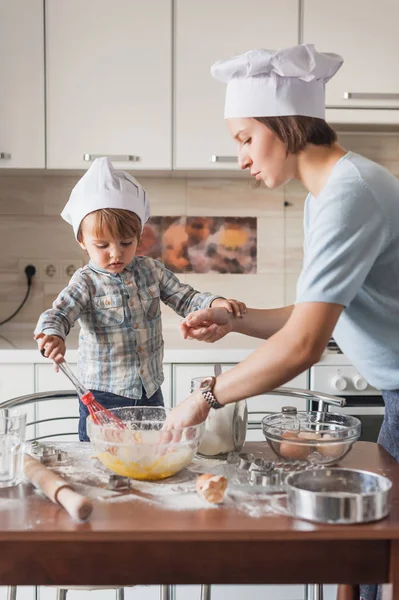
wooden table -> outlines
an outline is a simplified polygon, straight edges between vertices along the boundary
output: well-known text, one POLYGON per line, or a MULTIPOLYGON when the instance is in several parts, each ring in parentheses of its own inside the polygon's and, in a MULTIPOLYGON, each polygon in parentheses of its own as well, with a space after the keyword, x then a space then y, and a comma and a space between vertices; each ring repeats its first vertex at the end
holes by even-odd
MULTIPOLYGON (((341 466, 366 469, 386 475, 393 481, 392 509, 389 518, 373 524, 350 526, 318 525, 284 516, 251 517, 233 508, 190 511, 173 511, 156 508, 143 502, 97 503, 89 523, 75 523, 63 509, 42 497, 28 484, 0 491, 0 585, 94 585, 234 583, 239 584, 362 583, 393 582, 393 600, 399 600, 399 464, 377 444, 358 442, 341 466)), ((249 443, 245 449, 271 457, 266 444, 249 443)))

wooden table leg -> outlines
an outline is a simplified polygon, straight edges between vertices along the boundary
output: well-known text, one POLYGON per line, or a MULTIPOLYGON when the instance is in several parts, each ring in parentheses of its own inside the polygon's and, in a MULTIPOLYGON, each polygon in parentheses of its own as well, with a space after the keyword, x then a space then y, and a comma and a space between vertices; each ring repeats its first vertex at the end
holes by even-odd
POLYGON ((392 592, 391 596, 392 600, 399 600, 399 540, 391 540, 390 557, 390 573, 389 577, 392 588, 392 592))
POLYGON ((337 596, 337 600, 359 600, 359 585, 355 585, 339 584, 338 587, 337 596))

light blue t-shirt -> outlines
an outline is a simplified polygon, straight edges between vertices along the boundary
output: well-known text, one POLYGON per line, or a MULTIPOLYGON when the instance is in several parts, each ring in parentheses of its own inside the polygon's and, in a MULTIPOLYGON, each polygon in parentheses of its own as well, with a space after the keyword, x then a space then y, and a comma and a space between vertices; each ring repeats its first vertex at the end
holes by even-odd
POLYGON ((305 253, 303 269, 298 281, 296 303, 311 302, 323 302, 340 304, 345 306, 333 334, 341 349, 371 385, 384 390, 399 389, 399 181, 385 168, 359 155, 349 152, 336 163, 326 185, 317 197, 309 194, 306 200, 304 218, 305 240, 305 253))

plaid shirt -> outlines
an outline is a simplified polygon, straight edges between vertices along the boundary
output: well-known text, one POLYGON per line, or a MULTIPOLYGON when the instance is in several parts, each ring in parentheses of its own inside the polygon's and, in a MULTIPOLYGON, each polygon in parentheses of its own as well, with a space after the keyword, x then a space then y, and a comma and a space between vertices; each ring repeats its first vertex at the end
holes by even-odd
POLYGON ((77 319, 80 325, 78 361, 78 374, 81 381, 87 388, 110 392, 134 399, 142 398, 142 386, 148 397, 152 396, 163 382, 163 344, 160 301, 172 307, 176 313, 185 317, 189 312, 208 307, 217 296, 206 293, 199 293, 190 286, 184 284, 160 262, 148 257, 137 256, 120 274, 112 274, 99 268, 92 263, 78 270, 73 276, 68 286, 59 294, 52 307, 40 316, 35 332, 60 336, 64 340, 77 319))

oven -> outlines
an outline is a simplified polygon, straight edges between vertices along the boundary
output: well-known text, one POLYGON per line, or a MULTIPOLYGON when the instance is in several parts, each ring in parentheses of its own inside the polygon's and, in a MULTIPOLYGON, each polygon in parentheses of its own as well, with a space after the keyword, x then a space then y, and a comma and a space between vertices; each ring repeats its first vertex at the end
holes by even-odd
MULTIPOLYGON (((358 418, 362 424, 361 440, 376 442, 384 416, 384 403, 380 391, 370 385, 358 372, 343 354, 327 352, 319 363, 313 366, 310 371, 310 390, 322 392, 345 398, 346 406, 342 408, 331 407, 331 411, 352 415, 358 418)), ((317 406, 313 402, 309 409, 316 410, 317 406)))

